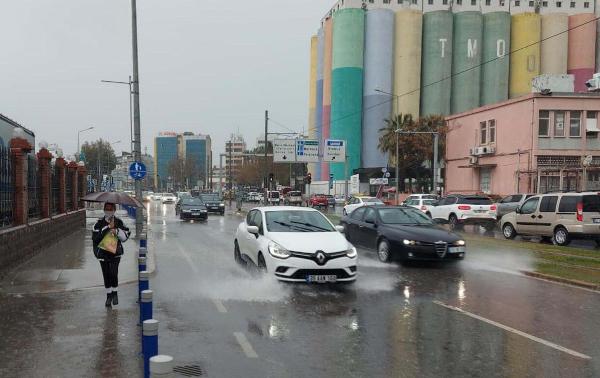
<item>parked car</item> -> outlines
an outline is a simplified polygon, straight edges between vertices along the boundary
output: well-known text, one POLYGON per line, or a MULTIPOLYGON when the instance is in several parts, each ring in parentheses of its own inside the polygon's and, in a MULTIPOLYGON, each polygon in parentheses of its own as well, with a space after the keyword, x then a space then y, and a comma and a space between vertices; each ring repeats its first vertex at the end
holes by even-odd
POLYGON ((181 202, 181 210, 179 215, 181 220, 187 220, 194 219, 203 220, 207 220, 208 216, 208 212, 201 199, 189 197, 190 198, 183 198, 181 202))
POLYGON ((281 196, 279 191, 267 191, 267 199, 269 204, 272 205, 279 205, 281 201, 281 196))
POLYGON ((404 200, 404 204, 408 204, 406 202, 413 200, 438 200, 439 198, 437 195, 433 194, 411 194, 404 200))
POLYGON ((328 198, 323 194, 318 194, 314 193, 316 194, 312 194, 308 201, 308 206, 311 207, 327 207, 328 205, 328 198))
POLYGON ((496 205, 492 203, 491 199, 484 196, 454 194, 456 195, 449 195, 431 206, 427 214, 433 219, 440 222, 448 223, 452 230, 467 224, 479 225, 490 231, 496 227, 496 205))
POLYGON ((255 192, 248 192, 247 199, 248 202, 258 202, 259 200, 259 193, 255 192))
POLYGON ((464 259, 466 252, 466 243, 460 236, 437 225, 428 217, 418 210, 407 206, 363 206, 354 211, 349 215, 343 217, 341 221, 347 240, 354 244, 375 250, 380 261, 389 262, 396 259, 403 260, 449 260, 464 259))
POLYGON ((319 283, 338 282, 350 282, 356 280, 357 268, 357 251, 325 216, 315 209, 294 207, 261 207, 251 210, 247 215, 246 220, 238 226, 234 241, 234 258, 238 263, 255 265, 260 270, 274 275, 278 280, 297 282, 319 283))
POLYGON ((302 196, 302 192, 298 191, 290 191, 285 195, 284 200, 284 204, 287 205, 302 205, 303 200, 302 196))
POLYGON ((327 204, 330 208, 331 207, 335 208, 336 204, 336 202, 334 196, 328 194, 324 196, 327 198, 327 204))
POLYGON ((413 199, 407 199, 404 203, 405 206, 407 206, 415 208, 420 210, 424 213, 426 214, 430 213, 430 209, 437 201, 433 199, 411 198, 413 199))
POLYGON ((533 196, 535 194, 514 194, 503 198, 496 204, 497 208, 497 217, 498 219, 502 218, 505 214, 515 211, 518 206, 522 204, 525 200, 533 196))
POLYGON ((385 203, 379 199, 375 197, 365 196, 352 196, 347 202, 343 209, 343 215, 348 215, 358 208, 363 206, 370 205, 379 205, 384 207, 385 203))
POLYGON ((501 229, 505 238, 512 239, 517 235, 540 236, 546 239, 551 239, 556 245, 566 246, 574 239, 593 239, 600 247, 600 194, 596 192, 585 192, 583 193, 551 193, 534 196, 528 199, 513 212, 504 215, 501 220, 501 229))
POLYGON ((209 212, 215 213, 219 213, 220 215, 224 215, 225 211, 225 205, 220 197, 218 193, 201 193, 199 196, 205 206, 209 212))
POLYGON ((151 195, 151 199, 154 201, 161 201, 162 199, 162 194, 160 193, 154 193, 151 195))
POLYGON ((177 197, 173 194, 169 193, 162 193, 161 196, 161 200, 162 204, 169 204, 174 203, 177 201, 177 197))
POLYGON ((346 204, 347 198, 343 195, 336 195, 334 196, 336 205, 344 205, 346 204))

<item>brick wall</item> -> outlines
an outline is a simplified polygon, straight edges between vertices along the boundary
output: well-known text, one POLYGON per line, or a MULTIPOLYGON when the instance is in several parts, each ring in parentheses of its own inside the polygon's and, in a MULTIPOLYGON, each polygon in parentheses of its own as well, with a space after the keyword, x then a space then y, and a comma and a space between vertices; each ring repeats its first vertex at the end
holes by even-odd
POLYGON ((24 225, 14 227, 4 230, 0 230, 0 277, 6 275, 9 271, 28 259, 34 256, 48 246, 55 243, 69 234, 86 226, 86 211, 84 209, 65 214, 61 214, 48 219, 44 219, 24 225))

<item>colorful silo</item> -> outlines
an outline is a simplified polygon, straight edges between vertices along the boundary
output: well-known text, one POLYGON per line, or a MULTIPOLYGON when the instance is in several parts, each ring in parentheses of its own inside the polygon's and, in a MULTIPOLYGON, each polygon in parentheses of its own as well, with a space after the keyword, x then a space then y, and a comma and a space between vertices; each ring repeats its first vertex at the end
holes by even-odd
MULTIPOLYGON (((317 35, 317 61, 316 84, 315 129, 315 139, 320 141, 322 140, 323 110, 323 71, 324 35, 323 28, 319 28, 317 35)), ((320 180, 321 174, 321 163, 315 163, 314 168, 315 171, 312 176, 316 180, 320 180)))
POLYGON ((453 14, 449 11, 442 10, 425 13, 423 18, 421 82, 422 86, 421 97, 421 116, 437 114, 445 115, 450 114, 451 80, 452 52, 453 22, 453 14))
POLYGON ((567 31, 569 27, 569 18, 567 14, 563 13, 554 13, 552 14, 543 14, 541 17, 541 51, 540 70, 541 74, 567 74, 568 45, 568 35, 567 31))
MULTIPOLYGON (((316 139, 316 94, 317 76, 318 42, 318 38, 316 35, 311 37, 310 62, 309 97, 309 116, 307 126, 308 124, 308 135, 310 139, 316 139)), ((308 164, 308 170, 312 175, 316 175, 316 164, 308 164)))
MULTIPOLYGON (((331 105, 332 73, 332 57, 333 35, 333 20, 329 18, 325 20, 323 28, 324 30, 323 66, 323 100, 322 115, 321 136, 322 140, 328 139, 330 135, 331 105)), ((329 163, 321 162, 321 170, 319 179, 323 181, 325 180, 329 180, 329 163)))
POLYGON ((526 12, 512 16, 511 37, 511 53, 510 66, 509 97, 512 98, 521 96, 531 92, 531 80, 540 74, 540 51, 541 23, 541 18, 539 14, 526 12))
POLYGON ((595 69, 596 47, 596 26, 595 15, 592 13, 586 13, 569 16, 568 49, 568 68, 567 73, 575 75, 575 92, 587 92, 585 81, 591 79, 595 69))
POLYGON ((392 83, 393 75, 393 49, 389 48, 393 46, 394 34, 394 12, 386 9, 374 9, 366 12, 365 17, 364 71, 362 126, 362 168, 387 167, 388 157, 377 148, 380 134, 379 130, 385 127, 387 119, 391 119, 393 97, 386 93, 392 93, 393 89, 392 83))
POLYGON ((397 12, 395 16, 394 49, 394 78, 393 93, 400 97, 394 100, 394 107, 393 114, 412 114, 414 118, 418 117, 420 113, 421 58, 422 50, 422 35, 423 15, 420 11, 414 10, 402 10, 397 12))
POLYGON ((496 103, 508 99, 510 51, 511 18, 510 12, 501 12, 491 12, 483 15, 483 36, 481 78, 481 97, 480 101, 481 105, 486 105, 496 103))
POLYGON ((480 98, 481 62, 482 56, 481 52, 482 42, 483 20, 482 13, 473 11, 466 11, 454 14, 453 26, 452 73, 451 110, 452 113, 460 113, 478 107, 480 98))
MULTIPOLYGON (((345 8, 335 12, 333 16, 333 47, 331 103, 331 139, 343 139, 347 140, 346 152, 348 156, 348 174, 361 166, 362 122, 363 74, 364 35, 365 21, 365 11, 360 8, 345 8)), ((331 163, 330 170, 336 180, 345 178, 345 163, 331 163)))

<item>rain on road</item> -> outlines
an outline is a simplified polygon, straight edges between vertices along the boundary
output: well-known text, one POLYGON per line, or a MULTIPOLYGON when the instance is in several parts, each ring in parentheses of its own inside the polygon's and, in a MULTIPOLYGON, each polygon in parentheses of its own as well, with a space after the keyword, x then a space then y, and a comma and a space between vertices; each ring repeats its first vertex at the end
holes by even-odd
POLYGON ((513 251, 469 249, 467 259, 456 264, 442 265, 419 264, 408 266, 380 263, 372 251, 359 250, 359 277, 354 284, 325 286, 281 283, 268 276, 261 276, 237 266, 233 258, 233 234, 242 217, 228 212, 225 216, 211 215, 207 222, 191 223, 179 221, 170 205, 150 204, 149 247, 156 252, 157 269, 152 285, 155 295, 155 317, 161 321, 160 351, 176 357, 179 365, 199 365, 206 376, 297 377, 309 376, 390 377, 503 376, 525 377, 598 376, 600 372, 600 296, 595 292, 531 278, 518 273, 531 263, 528 257, 513 251))

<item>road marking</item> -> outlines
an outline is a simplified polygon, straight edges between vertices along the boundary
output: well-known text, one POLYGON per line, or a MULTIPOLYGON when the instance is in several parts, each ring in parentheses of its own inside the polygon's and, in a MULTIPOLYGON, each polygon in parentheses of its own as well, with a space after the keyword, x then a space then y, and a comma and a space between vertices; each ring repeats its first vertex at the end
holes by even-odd
POLYGON ((234 336, 236 337, 238 343, 248 358, 258 358, 258 356, 244 334, 245 333, 239 332, 234 332, 234 336))
POLYGON ((197 276, 199 273, 199 271, 193 260, 189 254, 185 250, 182 246, 180 242, 176 241, 175 243, 179 251, 187 262, 190 267, 194 272, 197 276))
POLYGON ((433 303, 451 310, 459 312, 465 315, 470 317, 484 322, 505 330, 516 334, 534 341, 571 355, 583 359, 591 359, 591 357, 589 356, 564 347, 521 331, 505 325, 480 316, 469 312, 459 308, 443 303, 439 301, 433 301, 433 303))
POLYGON ((226 313, 228 312, 226 308, 222 302, 222 301, 218 299, 214 299, 212 300, 215 306, 220 313, 226 313))

